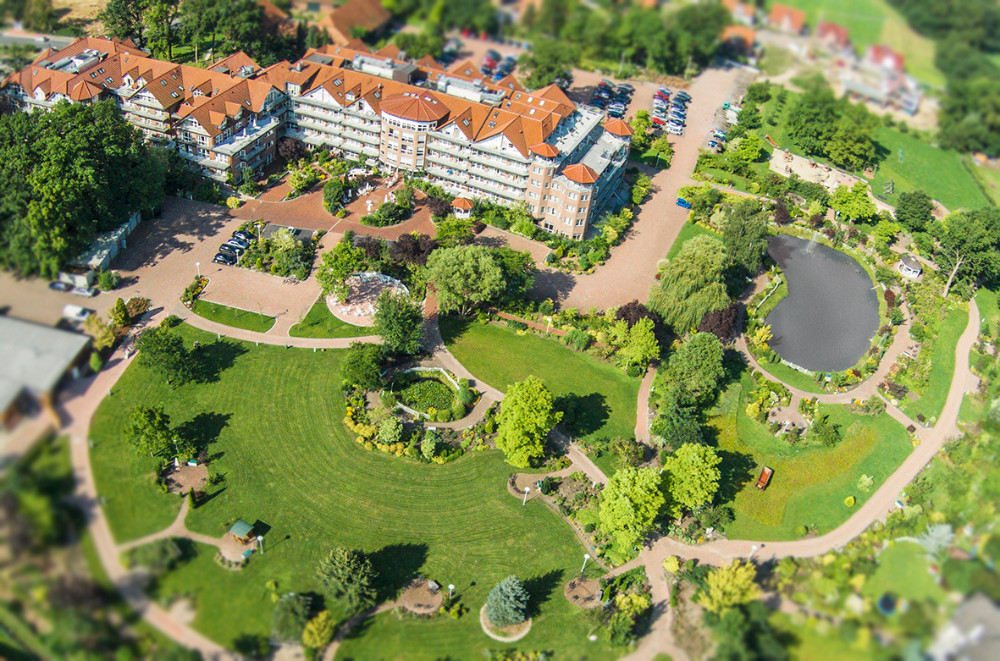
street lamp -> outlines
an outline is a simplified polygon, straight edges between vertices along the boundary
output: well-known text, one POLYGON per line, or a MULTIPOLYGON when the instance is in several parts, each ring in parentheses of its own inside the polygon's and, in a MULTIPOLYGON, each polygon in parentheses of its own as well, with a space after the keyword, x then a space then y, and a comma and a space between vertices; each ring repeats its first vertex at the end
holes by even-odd
POLYGON ((758 546, 756 545, 752 545, 751 551, 749 555, 748 556, 748 560, 749 560, 753 557, 754 553, 758 550, 758 546))
POLYGON ((196 262, 196 265, 197 273, 200 280, 200 262, 196 262))
POLYGON ((586 567, 587 563, 591 557, 589 554, 584 554, 584 559, 583 564, 581 568, 581 572, 580 573, 582 574, 586 567))
POLYGON ((525 505, 527 496, 530 490, 530 486, 526 486, 525 488, 524 486, 524 494, 525 494, 521 505, 525 505))
POLYGON ((262 556, 264 554, 263 547, 263 536, 257 536, 256 539, 258 543, 258 547, 262 556))
POLYGON ((453 591, 455 587, 452 583, 448 585, 449 593, 449 602, 452 598, 453 591))

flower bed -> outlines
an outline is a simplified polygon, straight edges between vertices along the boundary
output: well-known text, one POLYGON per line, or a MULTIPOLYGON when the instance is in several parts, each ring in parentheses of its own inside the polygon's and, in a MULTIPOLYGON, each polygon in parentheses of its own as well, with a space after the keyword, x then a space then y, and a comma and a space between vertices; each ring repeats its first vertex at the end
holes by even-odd
POLYGON ((450 408, 455 398, 455 392, 440 380, 432 377, 420 377, 399 390, 397 394, 400 402, 411 408, 425 413, 432 408, 440 410, 450 408))

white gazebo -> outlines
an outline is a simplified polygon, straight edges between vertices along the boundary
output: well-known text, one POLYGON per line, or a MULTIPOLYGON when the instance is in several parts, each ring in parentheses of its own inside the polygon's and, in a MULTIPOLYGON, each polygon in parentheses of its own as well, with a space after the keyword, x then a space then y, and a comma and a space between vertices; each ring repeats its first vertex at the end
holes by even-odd
POLYGON ((922 273, 922 266, 918 260, 909 255, 905 255, 900 260, 897 266, 898 272, 905 277, 915 279, 919 277, 922 273))

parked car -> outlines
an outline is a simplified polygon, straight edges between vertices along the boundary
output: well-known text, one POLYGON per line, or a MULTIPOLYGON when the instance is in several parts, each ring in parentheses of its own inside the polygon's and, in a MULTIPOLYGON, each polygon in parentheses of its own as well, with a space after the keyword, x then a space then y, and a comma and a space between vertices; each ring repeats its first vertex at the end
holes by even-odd
POLYGON ((685 99, 686 101, 690 101, 692 99, 691 95, 686 92, 686 91, 681 90, 677 92, 676 91, 675 97, 685 99))
POLYGON ((66 304, 63 309, 62 317, 67 320, 81 323, 86 321, 87 318, 94 314, 94 311, 78 306, 70 304, 66 304))
POLYGON ((624 110, 619 110, 609 110, 608 113, 609 116, 616 119, 620 119, 624 117, 624 110))
POLYGON ((678 197, 676 201, 677 205, 684 208, 689 209, 691 208, 691 204, 685 198, 678 197))
POLYGON ((236 256, 228 253, 220 252, 213 257, 213 262, 215 263, 232 266, 236 264, 238 260, 236 256))
POLYGON ((720 140, 725 141, 727 140, 727 134, 719 129, 715 129, 713 132, 713 135, 720 140))
POLYGON ((238 239, 247 243, 248 244, 256 239, 256 237, 248 232, 240 230, 233 232, 232 236, 234 239, 238 239))
POLYGON ((631 95, 636 90, 632 85, 627 83, 622 83, 624 84, 619 84, 617 89, 631 95))
POLYGON ((49 288, 52 290, 62 292, 68 292, 73 289, 72 285, 68 283, 60 281, 56 281, 49 284, 49 288))
POLYGON ((665 118, 660 116, 654 115, 651 120, 653 124, 661 125, 665 125, 667 121, 665 118))
POLYGON ((90 287, 75 287, 71 289, 71 293, 75 295, 86 297, 92 297, 96 296, 98 292, 96 288, 90 287))
POLYGON ((661 94, 670 95, 671 91, 668 87, 662 86, 658 89, 657 94, 661 94))
POLYGON ((684 129, 680 127, 673 125, 667 125, 666 131, 670 134, 679 136, 683 135, 684 129))
POLYGON ((243 254, 245 251, 237 246, 226 243, 219 246, 219 252, 221 253, 230 254, 236 257, 243 254))
POLYGON ((228 244, 237 247, 243 250, 249 249, 249 242, 234 237, 225 242, 228 244))

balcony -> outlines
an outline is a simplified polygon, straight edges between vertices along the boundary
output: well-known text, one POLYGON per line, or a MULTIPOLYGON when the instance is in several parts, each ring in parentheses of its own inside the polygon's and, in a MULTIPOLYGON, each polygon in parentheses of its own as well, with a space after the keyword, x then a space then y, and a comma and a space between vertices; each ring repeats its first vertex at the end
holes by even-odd
POLYGON ((521 189, 526 189, 527 185, 527 178, 516 177, 477 165, 470 165, 469 171, 492 180, 508 186, 512 186, 521 189))
POLYGON ((469 180, 469 176, 464 172, 443 168, 439 166, 428 166, 426 169, 428 173, 432 175, 448 181, 466 182, 469 180))
POLYGON ((230 156, 235 155, 255 142, 273 132, 280 124, 279 120, 271 115, 253 121, 238 133, 219 144, 215 145, 215 151, 230 156))
POLYGON ((529 175, 529 170, 528 166, 505 159, 481 155, 474 150, 469 157, 472 161, 518 175, 525 176, 529 175))
POLYGON ((307 116, 331 122, 340 123, 341 119, 341 115, 337 112, 333 111, 328 111, 324 109, 319 109, 300 104, 297 104, 294 110, 295 116, 307 116))
POLYGON ((427 143, 428 149, 445 152, 466 160, 471 152, 467 149, 446 141, 436 139, 427 143))
POLYGON ((158 121, 165 122, 169 119, 169 113, 158 111, 130 102, 122 102, 121 105, 123 112, 158 121))
POLYGON ((183 158, 204 168, 220 168, 225 169, 229 167, 229 161, 221 161, 210 157, 197 155, 181 150, 177 153, 183 158))
POLYGON ((341 118, 343 124, 366 132, 380 132, 380 122, 368 120, 363 120, 345 113, 341 118))
POLYGON ((342 134, 346 139, 350 139, 362 142, 368 145, 376 147, 380 146, 380 139, 378 134, 366 133, 362 131, 357 131, 345 130, 342 134))
POLYGON ((519 201, 525 198, 521 195, 515 190, 509 190, 496 183, 474 180, 469 180, 469 186, 480 189, 493 194, 498 195, 511 200, 519 201))
POLYGON ((434 152, 428 151, 425 156, 426 160, 439 164, 444 167, 450 169, 466 170, 468 166, 466 162, 461 160, 439 154, 434 152))
POLYGON ((343 110, 342 106, 334 103, 327 103, 308 97, 300 96, 293 99, 296 104, 296 112, 299 108, 299 104, 305 104, 337 113, 341 113, 343 110))
POLYGON ((299 126, 321 132, 330 134, 332 136, 335 131, 338 132, 339 127, 333 124, 329 124, 319 121, 315 121, 301 118, 296 122, 299 126))

